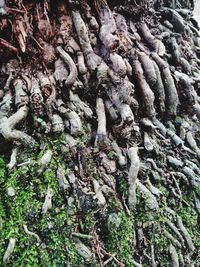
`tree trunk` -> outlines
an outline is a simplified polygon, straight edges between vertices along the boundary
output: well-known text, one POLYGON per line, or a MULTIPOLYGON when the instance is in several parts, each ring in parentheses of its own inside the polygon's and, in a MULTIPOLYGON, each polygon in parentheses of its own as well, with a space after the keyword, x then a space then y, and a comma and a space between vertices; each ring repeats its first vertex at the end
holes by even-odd
POLYGON ((194 2, 187 0, 122 1, 86 0, 51 1, 51 0, 0 1, 0 153, 0 245, 1 265, 14 266, 170 266, 197 266, 200 249, 199 239, 200 189, 200 130, 199 126, 200 112, 200 47, 199 26, 193 15, 194 2))

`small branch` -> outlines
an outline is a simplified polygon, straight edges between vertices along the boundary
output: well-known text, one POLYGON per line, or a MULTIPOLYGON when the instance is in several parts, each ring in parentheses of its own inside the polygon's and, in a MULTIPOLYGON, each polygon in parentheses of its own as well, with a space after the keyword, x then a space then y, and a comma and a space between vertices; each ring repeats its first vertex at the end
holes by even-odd
POLYGON ((1 38, 0 39, 0 46, 2 46, 7 49, 13 52, 18 54, 19 50, 15 47, 5 40, 1 38))
POLYGON ((76 232, 72 232, 72 236, 79 237, 77 238, 89 239, 89 240, 93 238, 93 236, 91 235, 84 234, 76 232))

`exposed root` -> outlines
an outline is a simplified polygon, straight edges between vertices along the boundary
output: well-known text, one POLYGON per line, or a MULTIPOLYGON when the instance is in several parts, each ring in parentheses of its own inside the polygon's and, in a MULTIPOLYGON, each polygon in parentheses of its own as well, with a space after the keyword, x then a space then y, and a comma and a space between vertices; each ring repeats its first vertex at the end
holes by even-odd
POLYGON ((9 241, 6 251, 3 257, 3 263, 9 263, 11 257, 15 247, 16 241, 16 239, 14 238, 10 238, 9 241))
POLYGON ((24 224, 23 227, 26 234, 31 236, 35 237, 38 243, 41 243, 41 239, 40 238, 36 233, 29 231, 27 225, 24 224))
POLYGON ((155 115, 154 101, 155 97, 144 76, 141 64, 138 60, 134 60, 133 62, 133 66, 134 72, 136 78, 141 91, 141 94, 145 105, 146 111, 147 116, 152 117, 155 115))
POLYGON ((75 81, 77 77, 78 73, 76 66, 73 60, 66 51, 63 50, 61 46, 57 47, 57 50, 60 56, 68 67, 70 72, 68 77, 66 78, 65 83, 66 86, 72 86, 75 81))
POLYGON ((172 260, 172 266, 175 267, 179 267, 179 264, 178 255, 174 246, 172 245, 170 245, 169 250, 170 255, 172 260))
POLYGON ((152 53, 151 55, 159 67, 164 85, 165 87, 166 95, 166 99, 167 103, 166 104, 167 110, 166 110, 169 115, 176 115, 177 111, 177 108, 179 101, 176 87, 170 71, 168 64, 161 58, 155 53, 152 53))
POLYGON ((45 200, 42 207, 42 213, 45 214, 46 214, 48 210, 52 209, 52 203, 53 191, 49 186, 47 192, 47 193, 45 197, 45 200))
POLYGON ((98 145, 102 146, 106 145, 108 141, 107 139, 106 122, 105 109, 104 105, 103 100, 102 98, 97 98, 96 105, 96 109, 98 121, 98 125, 96 137, 95 144, 98 145))
POLYGON ((133 210, 135 208, 136 202, 136 182, 140 166, 140 162, 137 152, 138 154, 138 148, 136 147, 130 147, 128 151, 128 155, 131 162, 131 165, 129 171, 128 184, 129 182, 128 197, 128 201, 129 209, 133 210))
POLYGON ((28 114, 28 110, 29 110, 27 106, 22 106, 17 112, 10 117, 8 118, 5 117, 1 119, 0 126, 0 132, 6 140, 17 141, 32 148, 33 148, 35 144, 35 140, 30 136, 23 132, 22 131, 16 130, 14 128, 17 124, 26 118, 28 114))
POLYGON ((16 166, 17 162, 18 147, 14 147, 16 148, 13 148, 12 153, 10 159, 10 161, 7 166, 9 170, 11 170, 16 166))
POLYGON ((186 242, 188 247, 191 252, 194 252, 195 248, 192 240, 190 236, 190 235, 187 230, 183 224, 182 220, 180 216, 177 216, 177 222, 181 232, 182 232, 182 234, 186 242))

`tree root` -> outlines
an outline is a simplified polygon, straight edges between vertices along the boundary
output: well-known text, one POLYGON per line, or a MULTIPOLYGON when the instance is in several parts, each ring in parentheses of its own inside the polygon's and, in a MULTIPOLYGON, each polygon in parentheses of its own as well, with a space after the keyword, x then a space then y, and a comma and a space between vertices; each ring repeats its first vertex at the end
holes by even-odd
POLYGON ((137 80, 138 84, 140 88, 144 103, 146 108, 146 112, 147 116, 152 117, 155 115, 154 102, 154 95, 147 82, 144 76, 141 64, 138 60, 134 60, 133 63, 133 67, 135 76, 137 80))
POLYGON ((16 239, 15 238, 11 238, 9 239, 9 243, 8 245, 5 253, 3 257, 3 261, 4 263, 8 263, 10 261, 10 257, 11 257, 15 247, 16 241, 16 239))
POLYGON ((17 112, 10 117, 8 118, 5 117, 1 119, 0 126, 0 132, 6 140, 17 141, 31 148, 33 148, 35 144, 35 140, 32 137, 21 131, 13 129, 17 124, 26 118, 28 114, 28 110, 29 110, 27 106, 22 106, 17 112))
POLYGON ((131 165, 129 171, 128 181, 129 185, 128 194, 128 201, 129 209, 132 210, 135 208, 136 202, 136 181, 138 174, 140 166, 140 161, 137 152, 138 152, 138 148, 136 147, 130 147, 128 151, 128 155, 131 162, 131 165))
POLYGON ((96 136, 95 145, 99 145, 102 146, 107 145, 108 140, 107 139, 106 122, 105 109, 103 101, 103 99, 99 98, 97 98, 96 105, 96 109, 98 120, 98 125, 97 132, 96 136))
POLYGON ((49 186, 47 192, 47 193, 45 197, 45 200, 42 207, 42 213, 45 214, 46 214, 48 210, 52 209, 52 203, 53 191, 49 186))
POLYGON ((175 267, 179 267, 179 264, 178 255, 174 246, 172 245, 170 245, 169 250, 170 255, 172 260, 172 266, 175 267))
POLYGON ((78 73, 76 66, 74 62, 67 52, 62 49, 63 48, 59 46, 58 48, 57 46, 57 52, 58 52, 60 56, 68 67, 69 67, 69 71, 70 71, 69 75, 65 81, 65 85, 68 86, 72 86, 75 81, 77 77, 78 73))
POLYGON ((182 220, 180 216, 177 216, 177 222, 181 232, 182 232, 182 234, 186 242, 188 247, 191 252, 194 252, 195 248, 192 240, 190 236, 190 235, 187 230, 183 224, 182 220))
POLYGON ((33 232, 29 231, 27 225, 24 224, 23 227, 26 234, 31 236, 35 237, 38 243, 41 243, 41 240, 39 236, 33 232))
POLYGON ((159 68, 161 72, 162 79, 165 87, 166 95, 166 101, 167 101, 166 105, 167 109, 167 113, 170 115, 176 115, 177 111, 177 108, 179 101, 176 87, 167 63, 155 53, 152 53, 151 55, 159 67, 159 68))

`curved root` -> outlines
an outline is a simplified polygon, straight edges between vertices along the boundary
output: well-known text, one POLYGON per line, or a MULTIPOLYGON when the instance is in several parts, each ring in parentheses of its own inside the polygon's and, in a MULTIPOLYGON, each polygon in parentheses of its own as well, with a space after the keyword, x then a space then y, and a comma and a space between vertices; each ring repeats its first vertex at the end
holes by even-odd
POLYGON ((77 78, 78 74, 77 68, 73 60, 65 50, 60 46, 56 48, 58 49, 57 50, 60 56, 67 65, 69 67, 69 71, 70 71, 69 75, 66 80, 65 83, 66 86, 72 86, 77 78))
POLYGON ((10 117, 8 118, 4 117, 0 122, 0 132, 6 140, 17 141, 18 141, 23 144, 32 148, 33 148, 35 144, 35 140, 32 137, 21 131, 13 129, 18 123, 26 118, 29 110, 27 106, 22 106, 17 112, 10 117))

